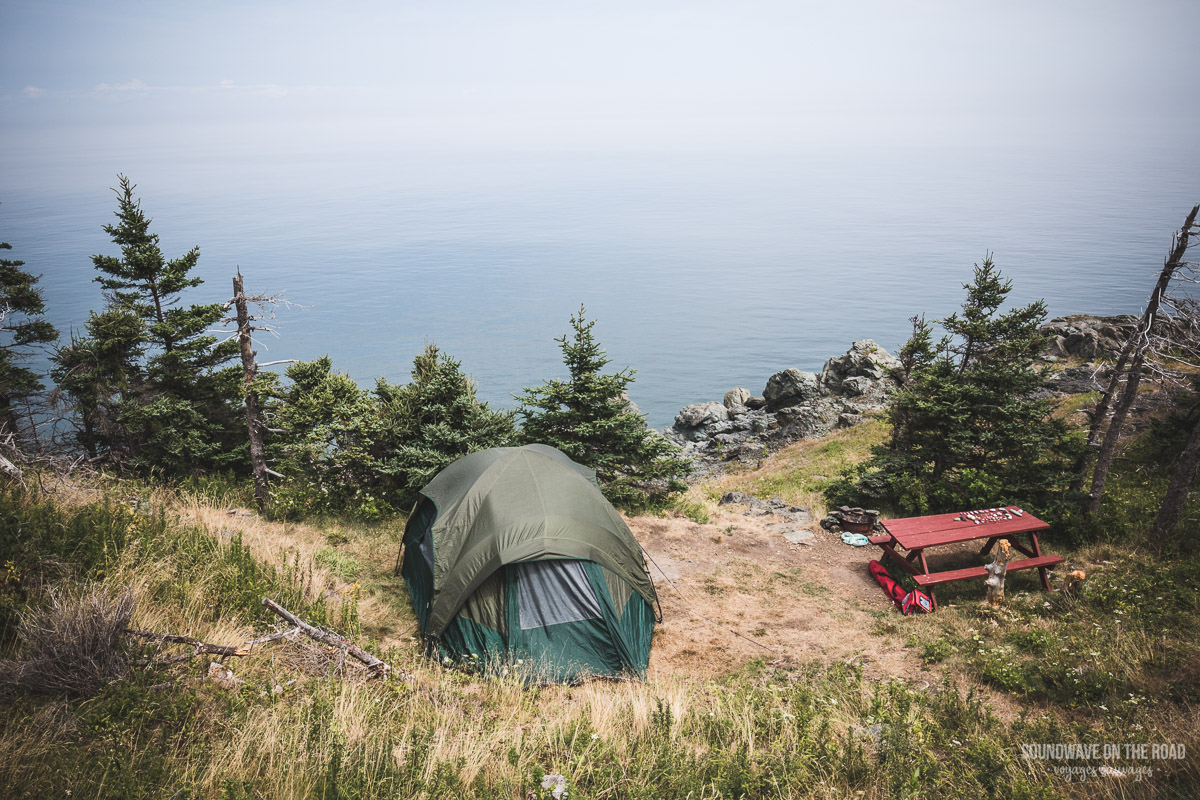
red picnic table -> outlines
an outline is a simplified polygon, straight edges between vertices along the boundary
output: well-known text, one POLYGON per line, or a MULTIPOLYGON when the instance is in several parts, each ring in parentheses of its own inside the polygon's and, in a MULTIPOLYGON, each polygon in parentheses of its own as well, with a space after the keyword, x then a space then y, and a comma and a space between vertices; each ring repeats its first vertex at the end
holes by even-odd
POLYGON ((936 610, 936 599, 932 586, 943 583, 986 577, 985 566, 930 572, 924 551, 928 548, 975 540, 987 540, 980 552, 986 556, 999 539, 1006 539, 1016 551, 1027 556, 1008 562, 1007 571, 1038 568, 1043 588, 1050 591, 1047 569, 1065 560, 1060 555, 1042 555, 1037 532, 1048 529, 1049 525, 1032 514, 1015 507, 1000 508, 889 520, 881 522, 888 535, 868 537, 871 543, 880 546, 884 553, 913 575, 915 582, 923 588, 929 587, 929 595, 936 610), (1017 537, 1028 534, 1029 545, 1019 542, 1017 537), (897 545, 905 550, 903 557, 896 550, 897 545))

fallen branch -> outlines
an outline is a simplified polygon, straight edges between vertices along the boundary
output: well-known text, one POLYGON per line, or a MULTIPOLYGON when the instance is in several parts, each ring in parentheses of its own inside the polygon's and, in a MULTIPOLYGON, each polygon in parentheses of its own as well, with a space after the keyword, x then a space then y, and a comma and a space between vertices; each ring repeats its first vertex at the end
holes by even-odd
POLYGON ((281 606, 268 598, 263 598, 262 604, 276 614, 299 629, 309 637, 347 653, 364 664, 377 676, 387 677, 392 671, 392 667, 338 634, 319 629, 303 621, 281 606))
POLYGON ((296 634, 300 632, 299 626, 246 641, 246 645, 251 646, 263 644, 283 638, 293 639, 296 634))
POLYGON ((132 629, 125 629, 126 634, 172 643, 186 644, 192 646, 195 654, 212 654, 224 657, 249 655, 250 651, 246 649, 209 643, 188 636, 169 634, 163 634, 132 629))

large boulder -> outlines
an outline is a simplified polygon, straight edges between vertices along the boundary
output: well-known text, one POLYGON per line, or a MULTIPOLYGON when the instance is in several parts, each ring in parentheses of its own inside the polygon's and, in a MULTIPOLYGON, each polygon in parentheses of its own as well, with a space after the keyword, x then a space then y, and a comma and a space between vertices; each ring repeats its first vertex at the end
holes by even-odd
POLYGON ((822 395, 824 391, 816 375, 793 367, 772 375, 769 379, 762 395, 768 408, 775 409, 811 401, 822 395))
POLYGON ((793 406, 780 409, 776 412, 776 418, 786 442, 799 439, 822 435, 832 429, 836 421, 836 415, 828 402, 793 406))
POLYGON ((851 376, 841 380, 840 389, 841 394, 847 397, 857 397, 868 393, 878 386, 879 382, 864 376, 851 376))
POLYGON ((1117 356, 1132 333, 1138 321, 1137 317, 1130 315, 1104 316, 1079 315, 1056 317, 1038 328, 1038 333, 1049 338, 1048 355, 1060 357, 1075 357, 1090 361, 1099 358, 1111 358, 1117 356))
POLYGON ((731 413, 741 413, 745 411, 747 402, 751 397, 749 391, 744 388, 739 387, 730 390, 724 395, 723 402, 725 406, 731 413))
POLYGON ((707 402, 685 406, 678 414, 675 421, 675 427, 681 429, 693 429, 702 426, 727 421, 729 417, 728 411, 723 404, 714 402, 707 402))
POLYGON ((854 341, 850 350, 844 354, 827 360, 820 376, 820 383, 831 392, 848 394, 855 397, 885 387, 891 380, 892 371, 901 368, 901 362, 871 339, 854 341), (865 380, 851 381, 850 385, 845 385, 848 379, 860 378, 865 380))

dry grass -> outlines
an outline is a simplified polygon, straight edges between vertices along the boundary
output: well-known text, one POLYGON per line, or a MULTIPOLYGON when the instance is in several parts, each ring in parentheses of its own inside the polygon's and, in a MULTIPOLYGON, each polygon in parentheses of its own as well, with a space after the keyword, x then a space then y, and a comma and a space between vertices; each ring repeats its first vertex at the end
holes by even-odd
POLYGON ((74 697, 85 697, 97 694, 109 683, 125 676, 129 667, 123 635, 134 610, 134 600, 128 591, 115 597, 102 587, 92 587, 76 593, 50 591, 43 605, 24 615, 18 630, 21 652, 19 658, 0 662, 0 685, 35 693, 74 697))
MULTIPOLYGON (((435 688, 388 692, 376 684, 323 684, 328 693, 314 702, 298 699, 252 708, 230 740, 218 746, 199 781, 201 790, 210 793, 231 777, 253 782, 266 797, 303 797, 320 790, 311 763, 327 763, 335 753, 353 754, 354 760, 369 763, 385 758, 393 769, 413 768, 422 781, 432 781, 439 765, 454 764, 458 779, 469 785, 481 776, 491 783, 518 784, 540 769, 568 774, 572 782, 589 780, 592 760, 603 751, 606 759, 631 765, 644 760, 645 737, 653 733, 665 748, 687 746, 706 753, 710 747, 698 741, 698 732, 719 724, 724 748, 755 754, 764 713, 787 725, 790 703, 786 690, 766 696, 774 708, 763 709, 764 695, 739 692, 713 683, 698 683, 678 675, 654 675, 646 683, 598 681, 575 687, 550 687, 534 692, 515 681, 465 678, 430 666, 417 679, 435 688)), ((801 743, 784 731, 782 743, 773 735, 772 748, 801 743)), ((853 707, 856 690, 848 688, 844 705, 853 707)), ((848 717, 838 727, 850 729, 848 717)))
MULTIPOLYGON (((296 568, 306 598, 324 598, 331 608, 359 606, 363 634, 384 643, 385 658, 412 681, 348 681, 328 652, 308 642, 275 642, 232 664, 243 684, 231 690, 202 679, 205 662, 171 666, 176 689, 149 693, 135 684, 83 704, 26 701, 20 729, 11 725, 0 737, 0 789, 12 785, 32 796, 48 796, 73 787, 75 796, 146 793, 148 788, 168 784, 194 797, 535 796, 536 776, 548 771, 566 775, 573 797, 928 797, 902 783, 911 775, 941 776, 944 796, 1054 796, 1045 766, 1020 762, 1011 718, 999 723, 938 687, 939 672, 927 673, 928 681, 864 680, 862 667, 846 667, 843 660, 770 666, 743 655, 715 674, 658 661, 643 682, 594 681, 577 686, 527 687, 514 677, 472 675, 447 669, 422 657, 418 643, 403 634, 413 620, 401 582, 391 579, 399 528, 365 528, 332 521, 276 524, 253 515, 229 515, 226 499, 153 493, 142 497, 203 528, 225 555, 239 542, 265 563, 296 568), (102 718, 105 734, 80 737, 77 730, 102 718)), ((198 567, 170 605, 148 602, 175 571, 171 557, 131 553, 105 578, 110 585, 126 586, 140 605, 132 617, 139 628, 184 633, 221 644, 240 644, 255 634, 256 621, 205 607, 211 576, 198 567)), ((820 441, 800 443, 774 456, 763 468, 694 488, 693 496, 712 506, 723 491, 737 489, 820 509, 820 478, 861 457, 886 433, 881 423, 871 422, 820 441)), ((815 595, 832 569, 810 548, 804 570, 791 570, 738 556, 725 559, 726 571, 696 570, 695 580, 711 577, 733 611, 758 603, 780 607, 815 595)), ((965 606, 914 620, 888 619, 921 639, 973 642, 968 630, 981 626, 965 606)), ((1165 706, 1142 720, 1160 740, 1193 742, 1198 721, 1196 709, 1165 706)), ((1131 663, 1160 655, 1161 643, 1132 628, 1112 644, 1131 663)), ((1110 781, 1088 787, 1097 796, 1151 797, 1144 787, 1110 781)), ((716 528, 702 532, 716 550, 749 543, 750 534, 726 535, 716 528)), ((705 639, 703 659, 721 659, 722 642, 705 639)), ((1027 627, 1053 629, 1055 619, 1030 619, 1027 627)), ((1066 720, 1052 704, 1025 704, 1066 720)), ((832 627, 813 636, 845 636, 846 627, 832 627)), ((1117 736, 1111 725, 1096 736, 1117 736)))
POLYGON ((171 498, 171 506, 185 519, 201 526, 226 547, 236 537, 260 561, 279 566, 292 565, 303 571, 310 581, 312 593, 323 595, 335 605, 353 598, 364 632, 384 644, 403 644, 415 621, 401 579, 392 576, 402 530, 401 524, 371 528, 355 527, 339 521, 303 523, 271 521, 244 509, 234 508, 232 514, 225 498, 184 495, 171 498))
POLYGON ((730 491, 741 491, 763 498, 778 497, 792 504, 811 508, 816 518, 823 516, 826 510, 822 492, 828 482, 842 470, 869 458, 871 446, 883 441, 887 433, 887 427, 883 420, 876 418, 855 426, 835 431, 822 439, 806 439, 790 445, 771 455, 755 469, 724 475, 691 487, 687 496, 689 500, 702 503, 711 510, 723 494, 730 491))

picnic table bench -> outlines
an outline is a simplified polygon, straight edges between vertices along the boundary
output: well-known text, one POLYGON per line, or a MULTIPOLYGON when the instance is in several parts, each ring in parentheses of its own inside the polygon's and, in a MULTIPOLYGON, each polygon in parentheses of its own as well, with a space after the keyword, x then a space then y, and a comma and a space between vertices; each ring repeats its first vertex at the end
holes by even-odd
POLYGON ((1049 525, 1032 514, 1014 507, 1004 508, 888 520, 881 522, 887 534, 868 537, 871 544, 877 545, 898 564, 912 574, 916 583, 927 589, 935 610, 937 601, 932 586, 944 583, 986 577, 985 566, 980 566, 934 572, 930 570, 925 553, 927 548, 977 540, 987 539, 980 552, 986 556, 999 540, 1007 540, 1014 549, 1025 556, 1008 562, 1007 570, 1038 569, 1043 589, 1049 591, 1048 569, 1065 560, 1062 556, 1042 554, 1037 532, 1048 529, 1049 525), (1017 537, 1028 535, 1028 544, 1018 541, 1017 537), (897 546, 905 551, 904 556, 897 552, 897 546))

